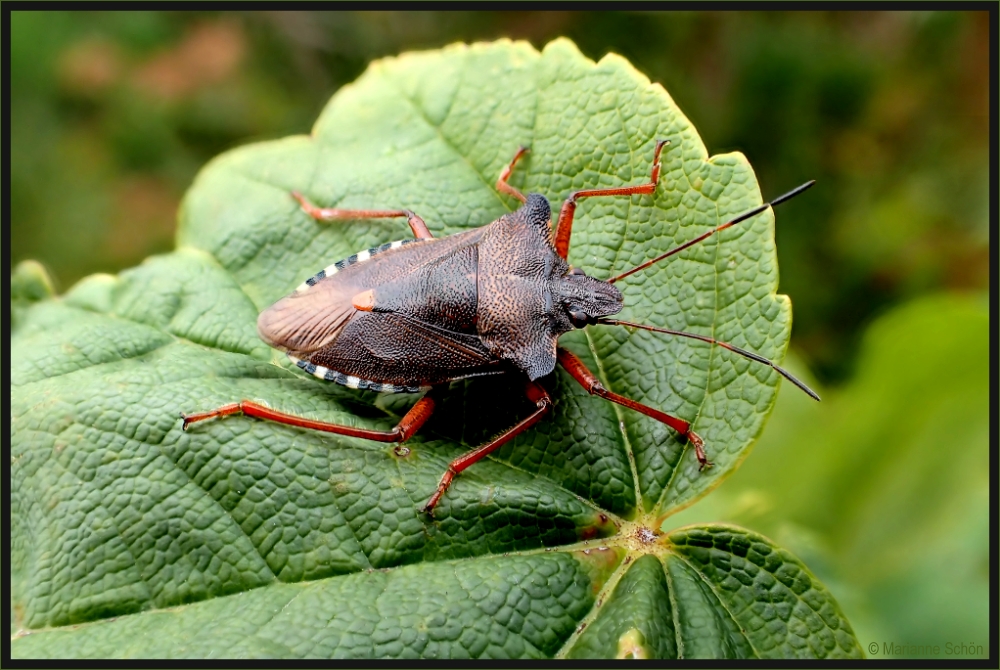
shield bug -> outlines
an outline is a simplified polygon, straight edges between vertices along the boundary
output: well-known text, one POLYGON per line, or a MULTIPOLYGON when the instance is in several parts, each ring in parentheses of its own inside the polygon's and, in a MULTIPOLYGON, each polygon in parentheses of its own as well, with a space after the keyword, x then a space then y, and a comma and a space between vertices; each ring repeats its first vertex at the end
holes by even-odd
POLYGON ((319 222, 405 216, 416 239, 383 244, 328 266, 260 314, 257 328, 263 341, 284 352, 306 373, 353 388, 380 392, 425 393, 390 431, 351 427, 291 415, 245 399, 207 412, 182 416, 184 428, 203 420, 239 413, 294 426, 384 442, 404 442, 424 424, 435 409, 437 389, 448 382, 481 375, 511 374, 524 378, 524 391, 536 410, 501 435, 451 462, 423 510, 430 514, 457 475, 539 421, 553 404, 539 380, 560 365, 590 393, 658 420, 679 433, 692 445, 701 468, 710 466, 702 440, 686 421, 608 390, 577 356, 557 344, 560 334, 593 325, 624 326, 695 339, 721 347, 772 368, 818 401, 819 397, 798 379, 762 356, 709 337, 610 318, 624 309, 623 296, 613 284, 803 192, 815 182, 804 184, 619 275, 601 281, 567 264, 575 208, 580 198, 653 194, 659 181, 661 152, 668 141, 656 142, 649 182, 638 185, 576 191, 562 205, 553 234, 549 200, 539 194, 524 195, 507 181, 526 148, 522 146, 497 178, 496 189, 520 200, 523 206, 487 225, 443 238, 434 238, 422 218, 410 210, 352 210, 318 207, 297 192, 291 193, 306 213, 319 222))

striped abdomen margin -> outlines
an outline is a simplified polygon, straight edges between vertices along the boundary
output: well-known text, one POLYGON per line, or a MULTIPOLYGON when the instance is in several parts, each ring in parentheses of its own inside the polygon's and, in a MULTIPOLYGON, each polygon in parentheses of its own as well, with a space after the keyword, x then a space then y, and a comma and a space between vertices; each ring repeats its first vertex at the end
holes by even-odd
POLYGON ((402 393, 416 393, 428 390, 431 386, 405 386, 371 381, 362 379, 323 367, 287 354, 289 359, 306 372, 322 380, 334 382, 355 389, 359 389, 377 392, 402 393))
POLYGON ((354 254, 327 267, 308 279, 295 289, 296 292, 302 292, 308 289, 322 279, 332 275, 350 265, 366 261, 375 256, 386 251, 404 246, 413 243, 421 242, 426 240, 410 239, 397 241, 392 242, 354 254))

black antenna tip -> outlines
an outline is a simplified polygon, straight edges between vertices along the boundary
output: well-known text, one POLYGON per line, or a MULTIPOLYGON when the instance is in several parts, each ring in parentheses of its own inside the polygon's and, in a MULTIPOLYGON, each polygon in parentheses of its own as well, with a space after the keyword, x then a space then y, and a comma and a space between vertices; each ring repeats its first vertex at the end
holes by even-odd
POLYGON ((777 371, 812 398, 817 401, 821 401, 821 397, 804 383, 783 369, 776 366, 774 366, 777 371))
POLYGON ((816 180, 811 180, 776 198, 767 204, 772 208, 779 204, 796 196, 813 186, 816 182, 816 180))

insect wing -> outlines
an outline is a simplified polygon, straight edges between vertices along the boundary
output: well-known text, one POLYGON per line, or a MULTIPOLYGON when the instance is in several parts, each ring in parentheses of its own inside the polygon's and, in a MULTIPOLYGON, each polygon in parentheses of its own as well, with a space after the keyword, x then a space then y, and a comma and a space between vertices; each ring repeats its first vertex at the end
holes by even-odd
POLYGON ((275 348, 302 356, 319 350, 337 337, 355 312, 351 299, 358 291, 358 287, 348 282, 318 282, 307 290, 294 293, 280 300, 260 314, 258 321, 258 333, 263 340, 275 348))
POLYGON ((469 377, 503 372, 502 362, 492 357, 486 347, 478 337, 449 331, 409 315, 391 312, 358 312, 348 323, 341 334, 328 345, 310 356, 309 361, 315 365, 341 372, 376 383, 407 387, 425 386, 469 377))

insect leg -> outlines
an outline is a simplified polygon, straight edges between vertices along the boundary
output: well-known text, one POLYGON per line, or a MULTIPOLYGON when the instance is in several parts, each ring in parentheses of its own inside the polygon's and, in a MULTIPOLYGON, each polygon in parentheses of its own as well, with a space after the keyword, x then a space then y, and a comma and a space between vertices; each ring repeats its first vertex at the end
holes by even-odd
POLYGON ((669 143, 669 140, 658 140, 655 147, 649 183, 639 185, 613 188, 584 190, 571 193, 562 206, 558 220, 554 245, 557 252, 563 259, 567 258, 569 250, 573 219, 576 207, 576 200, 584 197, 629 195, 654 193, 659 177, 661 168, 660 155, 663 146, 669 143))
POLYGON ((393 429, 386 431, 359 428, 309 419, 271 409, 263 405, 247 400, 229 404, 207 412, 186 415, 182 414, 184 431, 193 423, 217 417, 223 417, 238 413, 266 420, 293 426, 372 440, 382 442, 403 442, 413 435, 427 420, 434 411, 435 402, 430 393, 423 397, 407 412, 393 429))
POLYGON ((496 183, 497 190, 519 199, 522 203, 526 202, 526 197, 517 189, 507 183, 511 173, 516 164, 522 155, 529 151, 529 147, 521 146, 509 164, 502 171, 496 183))
POLYGON ((536 410, 526 418, 493 440, 475 449, 452 461, 443 475, 436 491, 422 510, 427 513, 432 513, 433 509, 447 490, 455 476, 501 446, 539 421, 550 408, 552 404, 551 398, 544 388, 535 382, 529 381, 526 386, 526 395, 536 406, 536 410))
POLYGON ((321 208, 313 204, 297 191, 292 191, 291 195, 298 201, 304 211, 318 221, 327 221, 353 219, 406 217, 414 235, 418 239, 432 239, 433 235, 429 231, 423 219, 410 210, 355 210, 331 208, 321 208))
POLYGON ((709 467, 713 464, 706 457, 703 440, 690 429, 690 423, 607 390, 600 381, 585 365, 577 356, 560 346, 557 351, 557 357, 558 361, 576 381, 580 383, 590 394, 599 396, 622 406, 630 408, 669 426, 685 437, 694 446, 695 454, 701 468, 709 467))

